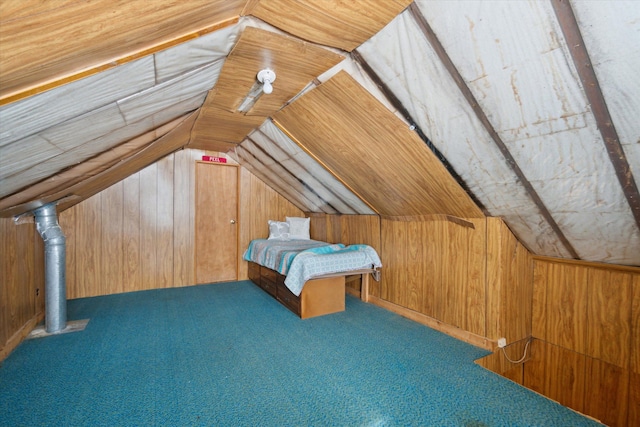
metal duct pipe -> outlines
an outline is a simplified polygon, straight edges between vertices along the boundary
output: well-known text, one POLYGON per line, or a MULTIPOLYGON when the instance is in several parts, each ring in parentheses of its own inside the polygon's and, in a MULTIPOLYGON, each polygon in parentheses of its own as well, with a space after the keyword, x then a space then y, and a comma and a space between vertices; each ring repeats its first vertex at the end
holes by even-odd
POLYGON ((44 242, 45 248, 45 329, 47 333, 55 333, 66 329, 67 306, 66 295, 66 240, 63 232, 58 223, 56 207, 53 203, 42 206, 34 211, 36 227, 44 242))

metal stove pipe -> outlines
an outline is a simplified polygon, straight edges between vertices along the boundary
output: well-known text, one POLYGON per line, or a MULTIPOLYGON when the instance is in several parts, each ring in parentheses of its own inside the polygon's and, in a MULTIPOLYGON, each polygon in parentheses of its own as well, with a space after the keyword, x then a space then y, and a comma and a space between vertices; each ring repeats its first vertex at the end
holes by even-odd
POLYGON ((50 203, 33 211, 35 219, 36 228, 44 241, 45 257, 45 329, 47 333, 56 333, 65 329, 67 320, 66 281, 66 240, 63 232, 58 223, 56 207, 55 203, 50 203))

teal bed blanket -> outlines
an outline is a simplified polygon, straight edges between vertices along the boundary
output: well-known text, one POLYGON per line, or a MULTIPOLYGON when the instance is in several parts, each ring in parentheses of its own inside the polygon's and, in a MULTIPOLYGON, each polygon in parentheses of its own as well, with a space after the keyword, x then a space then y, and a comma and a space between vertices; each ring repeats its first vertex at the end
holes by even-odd
POLYGON ((258 239, 252 241, 242 257, 246 260, 254 262, 276 271, 286 276, 285 284, 295 295, 299 296, 306 281, 318 276, 327 274, 347 272, 356 270, 378 268, 382 266, 381 262, 377 253, 373 248, 367 245, 355 245, 331 244, 324 242, 312 240, 291 240, 287 241, 277 240, 258 239))

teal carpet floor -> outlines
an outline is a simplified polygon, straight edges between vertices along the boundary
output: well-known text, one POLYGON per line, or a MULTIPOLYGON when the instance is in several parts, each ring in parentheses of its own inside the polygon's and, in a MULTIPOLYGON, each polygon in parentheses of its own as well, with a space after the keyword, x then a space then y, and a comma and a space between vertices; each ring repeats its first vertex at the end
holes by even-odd
POLYGON ((156 290, 68 301, 69 320, 90 319, 85 331, 24 341, 0 366, 0 426, 486 426, 594 426, 599 424, 477 366, 474 361, 486 352, 348 295, 346 311, 302 321, 253 284, 245 281, 176 289, 156 290))

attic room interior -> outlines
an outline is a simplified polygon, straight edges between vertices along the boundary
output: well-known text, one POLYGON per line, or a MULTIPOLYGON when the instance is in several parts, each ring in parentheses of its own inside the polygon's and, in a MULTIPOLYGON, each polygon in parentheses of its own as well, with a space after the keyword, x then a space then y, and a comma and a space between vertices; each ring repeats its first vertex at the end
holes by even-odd
POLYGON ((37 211, 49 207, 64 236, 62 303, 136 292, 250 280, 252 266, 243 256, 251 241, 269 237, 268 221, 308 217, 310 239, 334 244, 371 246, 382 261, 377 281, 367 274, 346 276, 346 294, 367 305, 382 308, 487 352, 477 365, 582 414, 610 426, 640 426, 640 121, 640 3, 632 1, 543 0, 539 1, 341 0, 207 0, 175 1, 3 0, 0 9, 0 368, 45 319, 52 292, 45 293, 47 248, 37 228, 37 211))

